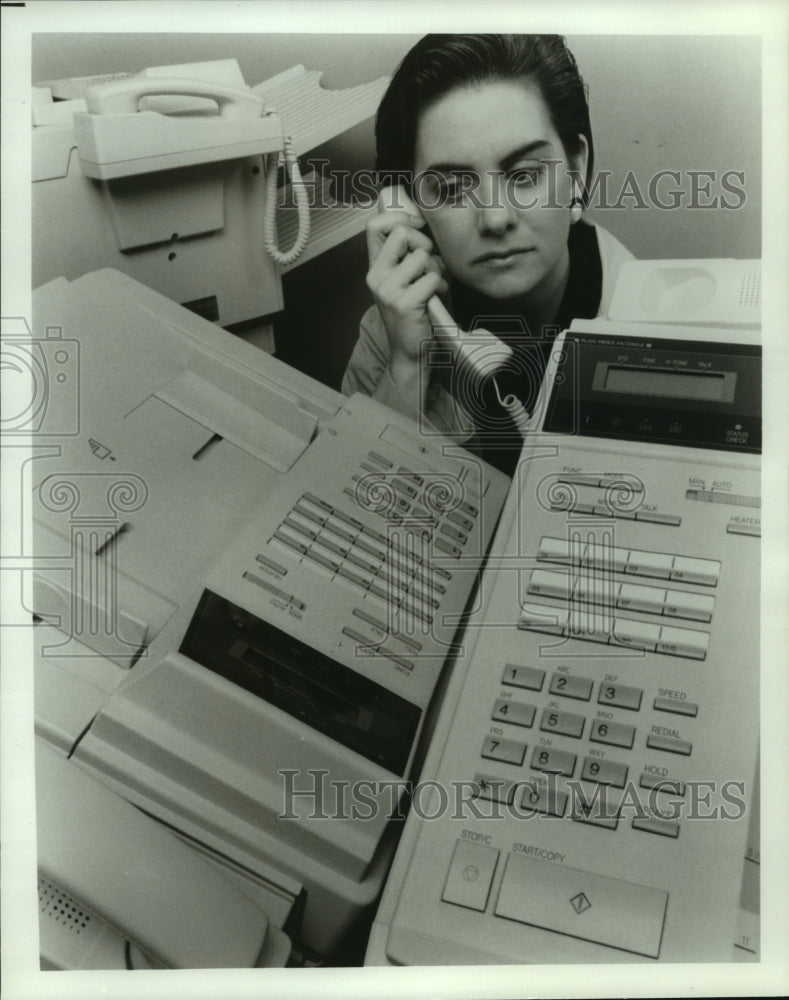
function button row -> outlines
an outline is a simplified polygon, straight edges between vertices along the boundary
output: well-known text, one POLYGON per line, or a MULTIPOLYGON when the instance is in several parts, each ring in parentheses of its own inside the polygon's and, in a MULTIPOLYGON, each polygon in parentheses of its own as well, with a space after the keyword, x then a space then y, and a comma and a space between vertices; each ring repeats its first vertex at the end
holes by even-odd
POLYGON ((666 526, 680 526, 681 522, 680 516, 655 512, 620 510, 614 509, 605 504, 596 504, 588 511, 577 510, 582 505, 576 505, 571 509, 578 513, 588 513, 594 516, 621 519, 633 520, 643 523, 648 523, 666 526))
POLYGON ((560 598, 564 600, 598 604, 636 612, 643 612, 705 622, 711 621, 715 600, 713 596, 663 588, 619 582, 612 578, 576 576, 561 571, 536 569, 532 572, 526 591, 532 595, 560 598))
POLYGON ((624 508, 618 509, 614 506, 604 503, 593 504, 575 501, 569 498, 565 500, 558 500, 550 502, 550 509, 555 512, 560 512, 580 514, 616 519, 624 519, 666 526, 681 526, 681 516, 650 511, 632 510, 624 508))
MULTIPOLYGON (((306 494, 296 505, 280 527, 289 528, 293 533, 319 545, 372 576, 380 573, 382 564, 386 562, 386 569, 392 576, 391 556, 399 554, 399 549, 392 547, 384 535, 367 528, 362 535, 360 522, 355 522, 354 530, 345 527, 346 522, 353 523, 353 519, 343 516, 338 510, 329 514, 305 502, 306 494), (320 520, 323 531, 316 532, 306 525, 294 519, 293 514, 297 514, 317 524, 320 520), (344 544, 338 543, 335 538, 341 539, 344 544)), ((434 576, 445 578, 449 575, 432 567, 424 568, 424 562, 416 553, 409 551, 403 553, 395 570, 406 570, 400 574, 400 579, 413 580, 426 590, 442 595, 446 592, 446 588, 434 580, 434 576)), ((436 609, 439 603, 432 594, 425 593, 425 601, 436 609)), ((359 575, 351 571, 340 573, 355 583, 359 584, 359 575)), ((393 581, 399 586, 408 585, 398 581, 393 581)), ((298 549, 301 555, 306 553, 298 549)))
MULTIPOLYGON (((372 575, 361 575, 347 564, 357 565, 359 561, 348 554, 343 562, 330 558, 313 545, 309 547, 293 538, 278 528, 273 536, 276 540, 318 566, 356 586, 360 589, 378 598, 385 603, 402 608, 406 613, 428 625, 434 622, 429 610, 437 610, 440 604, 438 599, 421 595, 416 596, 408 590, 413 580, 404 580, 385 570, 382 563, 372 575)), ((322 544, 322 540, 318 539, 317 544, 322 544)))
POLYGON ((545 536, 540 539, 537 556, 538 561, 559 563, 563 565, 588 566, 694 584, 716 586, 720 575, 720 561, 604 545, 597 543, 586 543, 580 539, 545 536))
POLYGON ((570 609, 528 603, 522 605, 519 627, 527 630, 545 632, 549 634, 626 647, 669 655, 700 660, 705 659, 709 643, 709 633, 700 631, 619 618, 602 621, 595 616, 572 613, 570 609))
MULTIPOLYGON (((313 507, 316 514, 324 515, 324 524, 332 517, 343 524, 353 529, 358 533, 376 541, 386 549, 389 545, 389 541, 386 536, 339 509, 334 507, 313 494, 308 492, 303 494, 297 504, 303 513, 305 507, 313 507)), ((346 486, 344 492, 352 497, 352 499, 357 500, 355 492, 346 486)))
POLYGON ((622 488, 625 492, 643 493, 643 482, 630 475, 600 474, 566 473, 558 475, 556 481, 558 483, 606 489, 616 487, 622 488))

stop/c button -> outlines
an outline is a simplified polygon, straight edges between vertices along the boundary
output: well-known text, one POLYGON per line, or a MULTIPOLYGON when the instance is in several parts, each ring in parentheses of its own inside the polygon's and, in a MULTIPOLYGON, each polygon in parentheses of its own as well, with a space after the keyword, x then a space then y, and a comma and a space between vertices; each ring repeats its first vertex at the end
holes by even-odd
POLYGON ((499 854, 497 849, 481 844, 461 840, 457 841, 450 864, 447 879, 442 897, 444 901, 479 911, 485 910, 499 854))

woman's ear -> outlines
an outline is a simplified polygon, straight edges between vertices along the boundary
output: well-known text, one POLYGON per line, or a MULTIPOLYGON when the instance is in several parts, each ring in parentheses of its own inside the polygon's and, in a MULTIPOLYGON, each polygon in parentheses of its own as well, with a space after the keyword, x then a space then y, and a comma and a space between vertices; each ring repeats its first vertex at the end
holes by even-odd
POLYGON ((588 161, 589 148, 586 138, 579 134, 579 152, 570 159, 571 176, 569 209, 571 226, 577 223, 582 216, 584 207, 584 193, 586 189, 586 172, 588 161))
POLYGON ((570 165, 572 170, 571 201, 579 200, 583 203, 583 197, 586 186, 586 176, 589 158, 589 147, 587 139, 584 135, 578 134, 578 153, 570 158, 570 165))

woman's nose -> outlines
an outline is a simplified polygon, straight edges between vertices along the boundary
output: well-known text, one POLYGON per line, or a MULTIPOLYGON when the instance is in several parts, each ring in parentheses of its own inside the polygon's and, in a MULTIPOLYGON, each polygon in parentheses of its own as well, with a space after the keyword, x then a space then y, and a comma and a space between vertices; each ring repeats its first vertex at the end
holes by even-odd
POLYGON ((508 198, 508 193, 501 174, 489 174, 483 178, 479 193, 479 199, 477 203, 477 223, 480 233, 491 235, 500 235, 512 228, 516 222, 515 207, 508 198))

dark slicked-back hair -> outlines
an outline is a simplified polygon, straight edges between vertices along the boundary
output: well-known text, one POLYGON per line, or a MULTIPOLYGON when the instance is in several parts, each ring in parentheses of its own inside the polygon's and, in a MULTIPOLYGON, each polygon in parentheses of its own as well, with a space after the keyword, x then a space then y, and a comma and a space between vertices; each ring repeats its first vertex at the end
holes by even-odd
POLYGON ((594 153, 586 90, 574 58, 560 35, 427 35, 411 49, 397 68, 379 108, 376 123, 377 170, 381 184, 408 182, 413 172, 417 129, 422 112, 453 89, 502 80, 527 81, 537 86, 548 110, 551 121, 569 157, 577 156, 581 147, 578 136, 585 136, 589 152, 585 182, 588 188, 592 174, 594 153))

